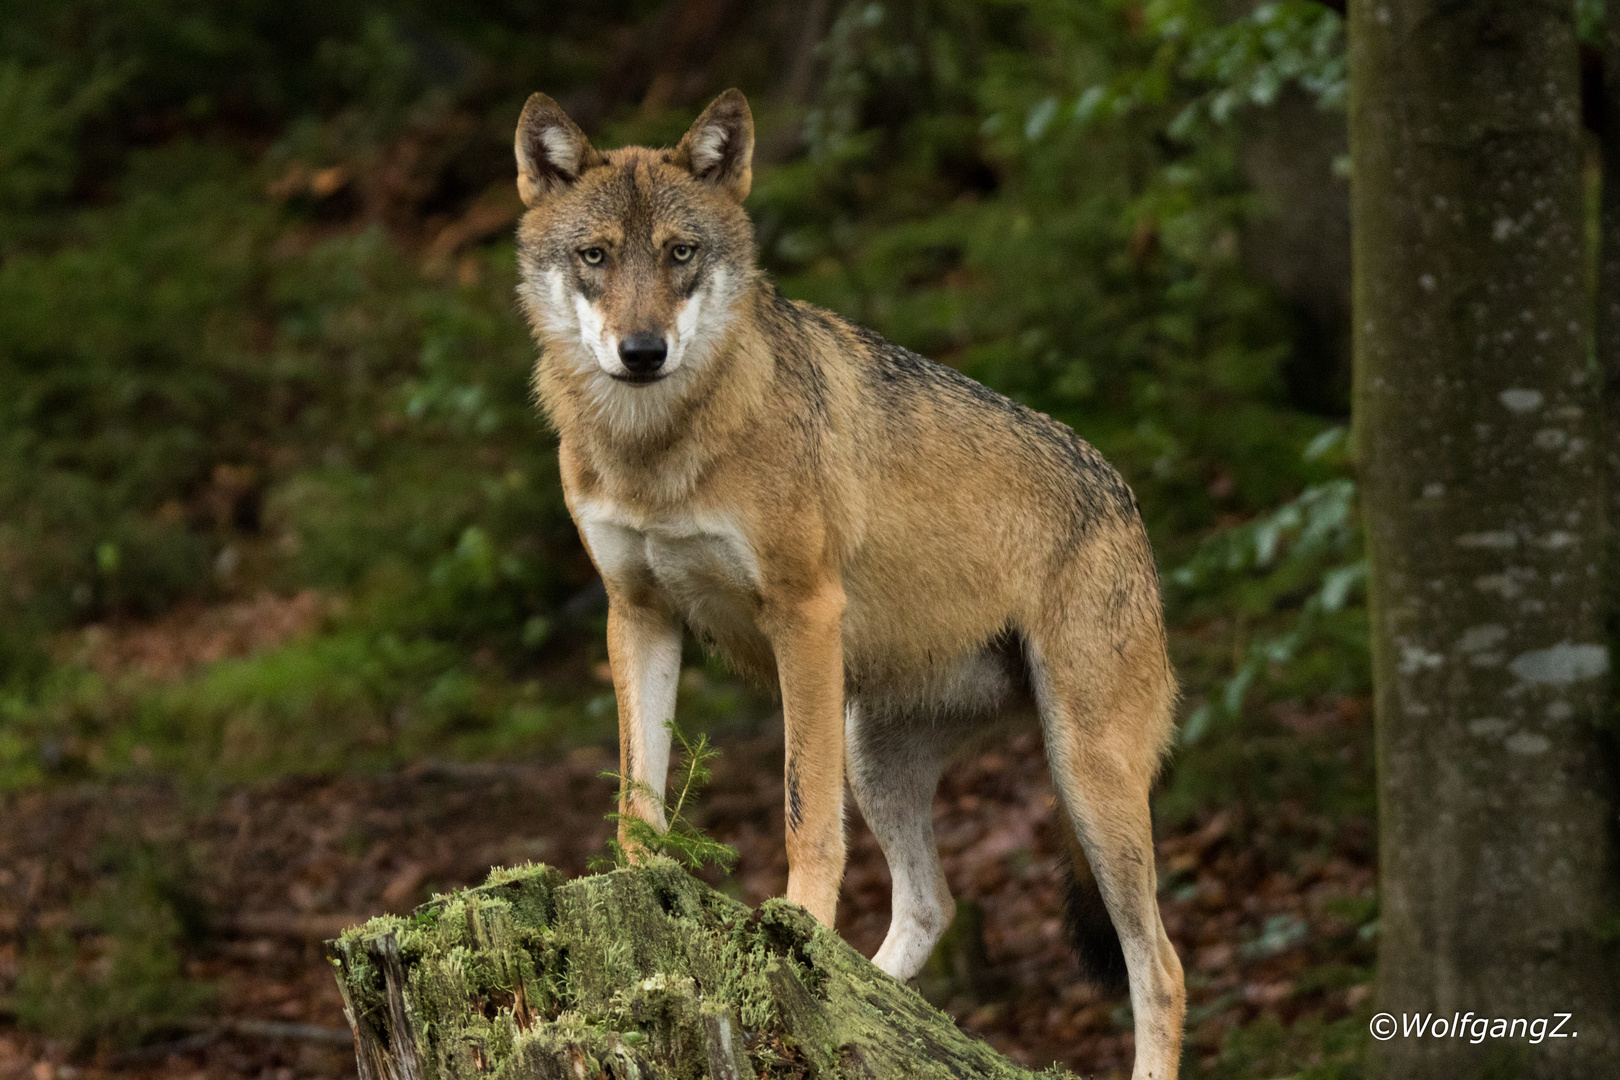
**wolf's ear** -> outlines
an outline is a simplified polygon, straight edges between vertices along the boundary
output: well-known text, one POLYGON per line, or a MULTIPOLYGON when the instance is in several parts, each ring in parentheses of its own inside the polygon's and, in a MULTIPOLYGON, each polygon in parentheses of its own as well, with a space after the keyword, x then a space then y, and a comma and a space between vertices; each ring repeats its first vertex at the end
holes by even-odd
POLYGON ((517 126, 514 143, 518 172, 518 189, 523 202, 530 207, 538 205, 545 197, 569 186, 588 168, 601 162, 601 156, 590 144, 585 135, 553 99, 542 93, 533 93, 527 101, 517 126))
POLYGON ((753 123, 750 109, 743 93, 734 88, 725 91, 708 106, 675 148, 673 161, 690 169, 694 176, 721 188, 740 203, 745 199, 751 187, 751 162, 754 142, 753 123))

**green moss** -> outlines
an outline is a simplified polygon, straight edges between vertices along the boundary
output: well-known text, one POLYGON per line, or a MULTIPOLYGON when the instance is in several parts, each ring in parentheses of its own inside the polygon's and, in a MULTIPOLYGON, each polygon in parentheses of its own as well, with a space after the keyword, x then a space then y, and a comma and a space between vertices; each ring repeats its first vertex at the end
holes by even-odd
POLYGON ((337 977, 359 1039, 362 1080, 386 1061, 415 1055, 426 1073, 445 1077, 528 1078, 579 1074, 676 1078, 768 1076, 879 1076, 1021 1078, 1033 1076, 965 1034, 912 990, 885 975, 795 904, 773 899, 754 911, 710 889, 666 858, 635 867, 566 882, 544 865, 497 870, 478 888, 438 897, 409 918, 382 916, 347 932, 330 946, 337 977))

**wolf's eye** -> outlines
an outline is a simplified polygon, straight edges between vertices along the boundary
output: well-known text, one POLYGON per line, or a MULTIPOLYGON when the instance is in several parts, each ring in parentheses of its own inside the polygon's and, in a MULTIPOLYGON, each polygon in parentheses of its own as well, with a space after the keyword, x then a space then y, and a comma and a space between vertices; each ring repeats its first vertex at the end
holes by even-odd
POLYGON ((580 251, 580 255, 584 262, 590 265, 600 265, 603 261, 605 257, 605 252, 603 248, 599 247, 590 247, 580 251))
POLYGON ((695 246, 688 244, 682 243, 674 245, 671 249, 671 256, 676 262, 683 263, 690 261, 695 253, 695 246))

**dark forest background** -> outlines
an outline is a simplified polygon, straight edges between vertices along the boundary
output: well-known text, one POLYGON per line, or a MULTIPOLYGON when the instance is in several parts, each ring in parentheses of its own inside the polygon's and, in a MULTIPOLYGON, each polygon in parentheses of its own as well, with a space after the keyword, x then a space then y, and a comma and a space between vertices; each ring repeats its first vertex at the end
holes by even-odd
MULTIPOLYGON (((759 131, 753 195, 760 256, 786 294, 828 306, 1073 426, 1121 468, 1137 492, 1160 558, 1185 698, 1181 734, 1155 807, 1166 838, 1205 836, 1165 877, 1167 896, 1242 921, 1241 948, 1177 939, 1194 980, 1190 1069, 1235 1076, 1263 1066, 1314 1076, 1357 1076, 1377 913, 1370 882, 1373 799, 1364 574, 1349 461, 1349 237, 1342 13, 1306 0, 1249 5, 1211 0, 1038 0, 469 2, 0 2, 0 786, 12 819, 63 812, 57 794, 162 789, 194 815, 313 778, 508 775, 498 769, 590 758, 616 737, 611 688, 603 681, 605 601, 561 501, 553 447, 528 395, 534 351, 514 302, 512 127, 530 91, 554 95, 599 145, 673 142, 714 94, 733 84, 749 94, 759 131), (1366 870, 1325 908, 1243 907, 1245 890, 1303 896, 1334 861, 1366 870), (1225 838, 1267 854, 1213 887, 1200 867, 1225 838), (1287 976, 1247 982, 1239 964, 1283 964, 1287 976)), ((204 970, 225 931, 197 908, 190 841, 106 828, 61 886, 69 921, 54 928, 20 861, 0 883, 17 901, 0 964, 0 1025, 27 1052, 86 1069, 173 1044, 221 1006, 204 970)), ((693 649, 682 682, 682 723, 727 743, 770 737, 774 705, 693 649)), ((1049 1041, 1078 1048, 1087 1023, 1118 1041, 1130 1027, 1118 1004, 1078 1001, 1049 1041)), ((957 996, 987 1032, 1015 992, 990 979, 957 996)), ((420 875, 386 902, 407 907, 441 879, 420 875)))

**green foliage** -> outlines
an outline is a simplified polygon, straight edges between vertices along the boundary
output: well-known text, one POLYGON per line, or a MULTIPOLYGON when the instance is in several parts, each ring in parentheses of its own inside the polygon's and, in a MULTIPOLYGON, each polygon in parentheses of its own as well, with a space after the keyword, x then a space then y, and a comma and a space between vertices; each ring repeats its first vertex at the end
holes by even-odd
POLYGON ((1360 704, 1371 683, 1364 587, 1366 574, 1354 481, 1344 475, 1348 467, 1343 427, 1330 427, 1310 442, 1303 457, 1318 475, 1298 496, 1276 508, 1212 531, 1184 563, 1166 575, 1166 599, 1172 621, 1183 630, 1177 642, 1177 663, 1192 706, 1181 725, 1181 749, 1170 785, 1155 804, 1169 819, 1237 800, 1302 799, 1325 814, 1371 814, 1374 807, 1370 729, 1360 704), (1274 705, 1309 722, 1298 728, 1279 723, 1274 705))
MULTIPOLYGON (((156 613, 187 596, 213 597, 231 589, 231 558, 272 583, 347 593, 366 622, 357 638, 237 665, 207 679, 214 684, 251 670, 257 693, 291 693, 270 711, 294 717, 309 702, 300 682, 272 670, 289 664, 308 676, 331 675, 315 696, 353 704, 351 671, 382 668, 391 678, 370 681, 376 704, 324 733, 365 731, 367 715, 408 710, 450 678, 471 679, 470 654, 483 647, 495 661, 520 671, 550 634, 535 618, 580 587, 576 544, 558 491, 554 458, 526 400, 531 348, 510 309, 510 254, 479 257, 480 284, 448 290, 399 264, 397 249, 377 230, 325 241, 291 257, 269 253, 268 209, 226 217, 212 208, 248 178, 220 159, 186 151, 173 197, 126 201, 97 231, 96 258, 81 251, 11 258, 0 269, 0 339, 11 346, 0 369, 13 468, 0 471, 0 555, 13 585, 0 599, 11 676, 36 670, 41 631, 90 617, 156 613), (268 357, 246 340, 274 327, 268 357)), ((188 701, 219 702, 216 688, 204 685, 175 692, 188 701)))
POLYGON ((188 888, 183 858, 150 843, 136 842, 104 848, 99 859, 104 875, 97 890, 76 903, 73 913, 94 937, 93 958, 87 960, 68 929, 33 935, 25 948, 10 1006, 20 1025, 85 1050, 97 1045, 133 1047, 158 1032, 194 1019, 215 993, 210 985, 190 977, 183 962, 183 945, 202 934, 201 906, 188 888))
POLYGON ((264 428, 235 413, 231 405, 256 398, 264 382, 237 310, 256 284, 238 252, 263 244, 264 216, 247 208, 228 216, 216 209, 245 195, 240 169, 221 151, 182 147, 142 157, 127 180, 128 197, 109 210, 85 212, 75 230, 84 242, 46 253, 15 253, 0 264, 0 400, 6 469, 0 470, 0 548, 12 587, 0 596, 0 623, 40 629, 110 608, 155 613, 194 587, 208 560, 202 536, 164 502, 205 479, 212 459, 236 460, 264 428))
POLYGON ((1188 1080, 1246 1080, 1253 1077, 1288 1077, 1292 1080, 1362 1080, 1370 1075, 1367 1062, 1368 1024, 1373 1010, 1367 1006, 1342 1019, 1330 1022, 1312 1013, 1287 1027, 1269 1013, 1226 1035, 1216 1065, 1206 1068, 1194 1059, 1183 1071, 1188 1080))
POLYGON ((323 632, 255 656, 220 660, 188 679, 165 683, 135 677, 113 680, 71 668, 54 671, 31 700, 0 702, 0 786, 11 787, 49 776, 102 776, 155 770, 180 776, 206 788, 282 774, 384 768, 429 754, 467 758, 515 754, 598 737, 604 723, 570 689, 547 688, 539 681, 484 676, 456 644, 381 627, 362 608, 334 619, 323 632))
MULTIPOLYGON (((466 199, 509 170, 509 130, 480 144, 464 110, 508 95, 511 115, 559 40, 537 49, 499 32, 501 13, 437 21, 413 10, 367 16, 344 5, 249 5, 207 12, 156 0, 128 6, 89 2, 12 11, 0 40, 11 54, 0 66, 0 449, 0 693, 35 694, 52 632, 89 620, 150 617, 183 600, 209 600, 260 584, 374 592, 383 578, 403 591, 371 609, 404 635, 492 650, 505 664, 528 664, 560 620, 543 618, 589 579, 557 490, 554 458, 527 397, 533 349, 510 301, 515 282, 509 245, 470 250, 448 265, 422 265, 411 238, 365 222, 403 200, 466 199), (448 190, 391 189, 381 161, 403 139, 433 147, 448 190), (326 199, 276 185, 298 169, 329 166, 357 179, 326 199), (515 48, 529 65, 494 78, 456 42, 481 26, 488 59, 515 48), (460 165, 471 142, 499 153, 500 168, 468 191, 460 165), (134 150, 128 136, 144 123, 171 132, 134 150), (243 140, 238 124, 269 124, 279 139, 243 140), (370 206, 360 220, 334 229, 331 215, 353 215, 354 198, 370 206), (98 32, 77 35, 80 17, 98 32)), ((592 76, 605 22, 585 20, 561 69, 576 80, 592 76)), ((505 106, 491 118, 509 129, 505 106)))
POLYGON ((1201 6, 1184 0, 1171 0, 1155 6, 1154 18, 1166 40, 1182 44, 1186 51, 1181 70, 1187 76, 1211 81, 1216 85, 1183 109, 1169 127, 1170 134, 1180 137, 1191 131, 1205 116, 1217 123, 1226 123, 1242 105, 1268 106, 1274 103, 1285 84, 1294 83, 1313 97, 1323 109, 1343 109, 1348 94, 1342 19, 1334 12, 1310 0, 1286 0, 1261 4, 1246 17, 1223 26, 1197 26, 1201 6))
MULTIPOLYGON (((1270 669, 1287 667, 1313 646, 1327 645, 1337 657, 1354 651, 1366 632, 1363 612, 1354 602, 1366 579, 1366 561, 1361 556, 1354 481, 1344 477, 1308 487, 1298 497, 1241 525, 1216 533, 1202 545, 1193 558, 1170 575, 1170 582, 1193 603, 1201 592, 1206 609, 1212 600, 1250 625, 1266 628, 1234 651, 1243 657, 1217 697, 1198 706, 1186 720, 1180 733, 1184 745, 1199 742, 1217 715, 1237 716, 1252 685, 1270 669), (1277 627, 1279 610, 1286 614, 1277 627)), ((1348 693, 1360 691, 1366 686, 1365 663, 1340 672, 1341 679, 1318 683, 1320 689, 1348 693)), ((1334 428, 1323 436, 1342 438, 1343 429, 1334 428)))
POLYGON ((1575 0, 1575 6, 1579 38, 1583 43, 1602 49, 1606 12, 1606 0, 1575 0))
POLYGON ((675 768, 679 792, 672 805, 651 785, 610 771, 602 776, 620 781, 618 800, 622 807, 633 797, 658 807, 667 823, 663 828, 635 814, 609 813, 606 820, 619 824, 624 832, 624 842, 612 837, 608 842, 610 856, 600 861, 609 866, 621 868, 629 865, 631 851, 669 857, 697 871, 710 862, 728 873, 738 856, 737 850, 706 835, 686 815, 695 811, 698 794, 713 776, 709 763, 721 753, 709 744, 707 734, 701 733, 693 742, 672 719, 665 723, 678 750, 675 768))
POLYGON ((1040 115, 1049 118, 1069 112, 1079 125, 1124 118, 1143 110, 1152 114, 1167 104, 1180 106, 1165 128, 1165 134, 1188 144, 1213 136, 1245 106, 1271 106, 1287 84, 1297 85, 1327 110, 1343 109, 1348 94, 1342 19, 1333 11, 1312 0, 1281 0, 1258 5, 1245 17, 1224 23, 1224 10, 1198 0, 1154 0, 1139 9, 1145 38, 1155 45, 1142 61, 1115 71, 1110 78, 1091 84, 1073 98, 1051 98, 1040 115))
POLYGON ((24 233, 28 214, 48 200, 64 195, 71 186, 78 166, 76 137, 82 124, 100 109, 125 80, 129 72, 102 71, 73 87, 61 66, 28 66, 13 60, 0 60, 0 251, 24 233))

